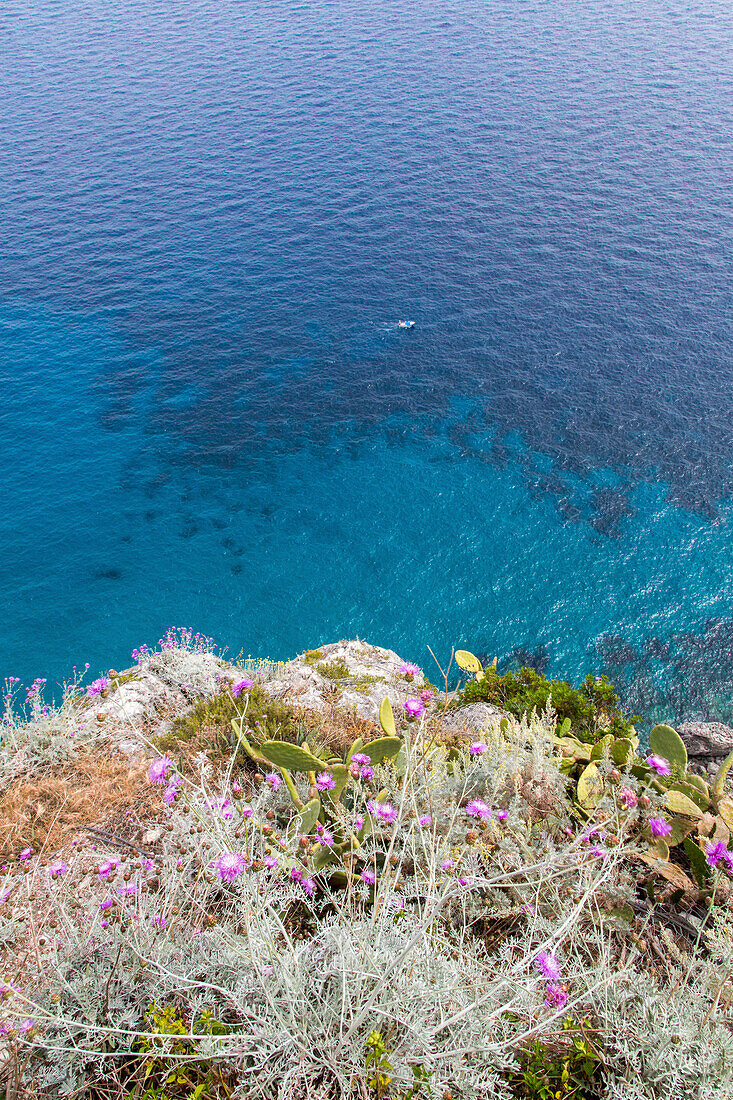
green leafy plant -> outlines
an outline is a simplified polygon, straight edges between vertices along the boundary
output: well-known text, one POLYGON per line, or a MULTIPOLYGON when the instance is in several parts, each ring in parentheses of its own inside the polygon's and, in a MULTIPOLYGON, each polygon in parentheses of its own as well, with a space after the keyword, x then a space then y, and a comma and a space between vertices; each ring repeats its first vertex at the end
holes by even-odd
POLYGON ((534 710, 544 711, 551 700, 559 724, 568 719, 568 730, 580 743, 593 744, 607 733, 618 739, 635 735, 632 720, 625 718, 619 711, 619 698, 610 682, 604 677, 597 679, 588 675, 580 688, 574 688, 569 682, 561 680, 549 680, 533 669, 523 667, 517 672, 498 673, 495 662, 484 669, 476 657, 467 651, 458 651, 455 658, 461 668, 474 673, 474 678, 467 682, 458 700, 458 706, 480 701, 489 702, 520 718, 534 710))
POLYGON ((321 675, 326 678, 338 681, 349 678, 350 672, 348 666, 342 658, 328 662, 321 662, 316 665, 316 671, 321 675))
POLYGON ((208 1059, 192 1060, 193 1042, 188 1035, 223 1035, 231 1032, 231 1027, 219 1021, 207 1009, 188 1019, 181 1008, 173 1004, 162 1007, 154 1003, 149 1005, 146 1017, 148 1031, 134 1046, 135 1053, 149 1056, 141 1060, 137 1058, 131 1081, 127 1081, 128 1097, 143 1100, 217 1100, 231 1094, 226 1075, 208 1059), (134 1080, 134 1088, 129 1087, 134 1080))
POLYGON ((551 1046, 538 1040, 522 1051, 518 1058, 520 1071, 508 1077, 516 1096, 535 1100, 593 1100, 601 1096, 603 1060, 596 1036, 588 1020, 579 1025, 572 1017, 566 1017, 562 1023, 562 1032, 558 1042, 551 1046))

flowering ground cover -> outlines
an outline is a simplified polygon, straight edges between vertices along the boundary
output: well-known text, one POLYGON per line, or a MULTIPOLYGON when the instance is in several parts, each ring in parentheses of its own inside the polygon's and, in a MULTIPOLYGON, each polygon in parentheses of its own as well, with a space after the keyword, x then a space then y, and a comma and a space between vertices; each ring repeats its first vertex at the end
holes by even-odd
POLYGON ((154 673, 165 681, 170 712, 111 726, 117 673, 90 694, 78 680, 58 708, 45 705, 38 685, 20 718, 8 699, 3 725, 5 862, 0 865, 0 906, 2 1071, 7 1100, 12 1096, 205 1100, 209 1098, 396 1098, 563 1097, 656 1098, 733 1096, 733 941, 729 837, 697 835, 706 870, 698 884, 690 867, 661 856, 680 817, 670 812, 659 763, 631 757, 621 766, 602 750, 592 762, 601 780, 591 804, 579 799, 551 710, 489 724, 473 739, 451 737, 444 693, 425 686, 417 665, 391 665, 377 720, 326 707, 315 716, 288 700, 265 667, 210 662, 210 641, 188 634, 138 654, 137 676, 154 673), (28 813, 15 828, 6 819, 21 812, 17 793, 77 769, 86 776, 85 798, 69 818, 62 792, 42 820, 28 813), (131 777, 112 806, 91 765, 105 759, 131 777))

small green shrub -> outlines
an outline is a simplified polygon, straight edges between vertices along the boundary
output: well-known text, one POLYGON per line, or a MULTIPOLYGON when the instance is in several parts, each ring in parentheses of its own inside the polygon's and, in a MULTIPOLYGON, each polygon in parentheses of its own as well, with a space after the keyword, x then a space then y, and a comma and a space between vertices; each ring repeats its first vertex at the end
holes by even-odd
POLYGON ((518 1058, 520 1071, 507 1077, 515 1095, 530 1100, 595 1100, 603 1095, 602 1086, 602 1057, 597 1044, 597 1038, 587 1020, 580 1026, 570 1017, 566 1017, 562 1024, 562 1035, 558 1044, 553 1046, 537 1041, 523 1051, 518 1058))
POLYGON ((132 1080, 127 1082, 128 1097, 143 1100, 217 1100, 230 1095, 230 1077, 208 1059, 182 1061, 183 1056, 190 1056, 193 1049, 192 1040, 182 1037, 189 1035, 221 1035, 230 1033, 231 1027, 216 1020, 207 1009, 189 1020, 174 1003, 163 1008, 151 1003, 146 1016, 149 1032, 134 1045, 135 1053, 150 1055, 141 1062, 137 1061, 132 1080), (165 1054, 160 1048, 165 1042, 165 1054), (134 1080, 134 1088, 128 1088, 134 1080))
POLYGON ((322 660, 323 658, 323 654, 321 650, 315 649, 317 650, 306 650, 303 656, 303 659, 306 664, 313 665, 322 660))
POLYGON ((459 706, 480 701, 491 702, 519 718, 536 709, 540 712, 546 709, 550 697, 559 723, 570 719, 570 732, 582 742, 593 743, 608 732, 621 738, 633 732, 632 721, 622 716, 618 708, 619 698, 606 676, 596 679, 589 674, 579 689, 562 680, 550 680, 533 669, 525 667, 516 672, 499 673, 490 665, 484 671, 483 680, 473 679, 466 684, 459 698, 459 706))
POLYGON ((180 744, 194 742, 203 736, 207 742, 230 750, 234 745, 232 719, 239 719, 246 705, 243 733, 248 731, 252 740, 283 740, 297 742, 300 738, 300 724, 291 705, 268 694, 256 681, 250 690, 236 701, 227 687, 216 695, 201 701, 187 714, 175 720, 170 731, 158 738, 157 747, 162 751, 175 751, 180 744))
POLYGON ((350 675, 350 671, 346 663, 341 657, 331 662, 322 662, 316 665, 316 671, 320 673, 323 677, 335 680, 340 680, 347 679, 350 675))

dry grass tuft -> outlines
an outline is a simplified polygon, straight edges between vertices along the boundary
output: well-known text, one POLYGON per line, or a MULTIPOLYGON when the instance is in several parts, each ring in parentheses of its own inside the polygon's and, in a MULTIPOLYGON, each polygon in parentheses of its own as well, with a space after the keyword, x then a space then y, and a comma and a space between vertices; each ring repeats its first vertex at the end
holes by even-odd
POLYGON ((133 764, 122 754, 100 755, 96 752, 80 752, 74 760, 55 769, 53 773, 15 780, 0 796, 0 856, 9 857, 30 844, 38 851, 43 847, 50 853, 59 850, 71 835, 89 825, 108 824, 111 820, 122 819, 129 810, 136 816, 149 820, 160 813, 160 797, 146 780, 146 763, 133 764))

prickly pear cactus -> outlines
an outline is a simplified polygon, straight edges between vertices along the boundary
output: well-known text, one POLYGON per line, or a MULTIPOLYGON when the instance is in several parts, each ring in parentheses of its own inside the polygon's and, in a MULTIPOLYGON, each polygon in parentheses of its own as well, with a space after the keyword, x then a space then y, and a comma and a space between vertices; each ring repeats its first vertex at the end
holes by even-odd
POLYGON ((279 741, 268 741, 258 747, 262 757, 279 767, 284 768, 292 772, 324 771, 324 763, 306 750, 287 742, 279 741))
POLYGON ((671 727, 665 724, 660 724, 653 728, 650 735, 650 745, 652 753, 661 756, 669 762, 671 766, 676 768, 680 774, 684 774, 687 769, 688 758, 686 748, 678 733, 671 727))

